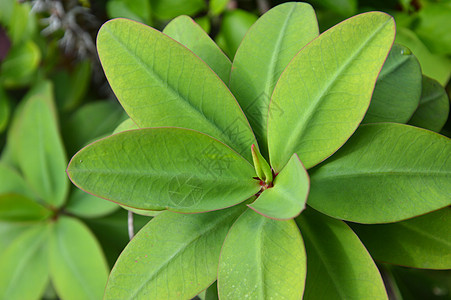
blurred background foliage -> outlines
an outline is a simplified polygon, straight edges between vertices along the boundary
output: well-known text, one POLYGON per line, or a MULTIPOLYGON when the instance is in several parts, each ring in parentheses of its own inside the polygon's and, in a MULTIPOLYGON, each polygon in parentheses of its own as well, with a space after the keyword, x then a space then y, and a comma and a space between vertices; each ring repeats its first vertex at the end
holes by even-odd
MULTIPOLYGON (((110 134, 127 117, 118 103, 104 76, 96 53, 95 38, 101 24, 112 18, 123 17, 147 24, 161 30, 178 15, 189 15, 199 24, 232 60, 243 37, 259 16, 274 6, 287 1, 251 0, 232 1, 228 0, 68 0, 64 1, 42 0, 25 1, 0 0, 0 267, 0 299, 69 299, 86 297, 70 283, 77 280, 76 272, 91 272, 95 282, 103 282, 119 254, 128 242, 127 211, 114 204, 84 193, 70 184, 65 173, 68 159, 83 146, 96 139, 110 134), (93 245, 87 251, 107 263, 98 265, 101 270, 90 270, 83 266, 83 258, 64 248, 83 243, 93 245), (14 282, 20 290, 15 294, 2 294, 2 288, 14 282), (43 279, 31 287, 24 279, 40 273, 43 279), (45 253, 58 258, 63 251, 67 257, 55 262, 45 253), (71 232, 75 235, 69 238, 60 232, 71 232), (77 271, 72 268, 71 264, 81 265, 77 271)), ((451 0, 310 0, 317 14, 321 32, 355 14, 375 10, 387 12, 395 18, 397 26, 396 47, 414 55, 416 61, 401 64, 414 69, 418 61, 424 75, 418 91, 411 91, 419 97, 418 107, 413 107, 405 122, 451 135, 451 124, 448 117, 451 67, 451 0)), ((391 299, 451 299, 451 275, 449 271, 419 270, 379 263, 391 299)), ((135 215, 134 224, 135 232, 151 218, 135 215)), ((94 295, 104 290, 92 285, 94 295)), ((371 121, 371 116, 367 115, 365 121, 371 121)), ((410 69, 405 69, 402 74, 408 74, 410 69)))

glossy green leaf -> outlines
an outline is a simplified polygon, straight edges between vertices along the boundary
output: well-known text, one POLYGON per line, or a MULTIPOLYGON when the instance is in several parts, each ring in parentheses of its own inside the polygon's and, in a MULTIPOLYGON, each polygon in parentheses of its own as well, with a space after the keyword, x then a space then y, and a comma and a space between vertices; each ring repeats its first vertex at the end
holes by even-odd
POLYGON ((222 81, 226 83, 228 82, 231 69, 231 63, 227 56, 220 49, 202 28, 193 20, 187 16, 179 16, 171 21, 164 29, 163 32, 189 49, 200 58, 220 77, 222 81))
POLYGON ((58 207, 62 205, 65 200, 69 185, 64 171, 67 165, 64 149, 59 132, 53 100, 52 85, 48 82, 41 82, 29 93, 22 111, 22 120, 14 138, 17 142, 17 153, 18 163, 26 181, 43 201, 53 206, 58 207))
POLYGON ((248 208, 234 224, 227 235, 221 253, 218 271, 218 290, 220 299, 302 299, 304 287, 306 268, 306 258, 302 238, 294 220, 281 221, 273 220, 262 216, 248 208))
POLYGON ((119 133, 125 131, 137 129, 140 129, 132 119, 128 118, 118 125, 114 131, 113 130, 113 134, 119 133))
POLYGON ((165 212, 152 219, 132 240, 122 253, 111 273, 105 293, 105 299, 190 299, 209 286, 216 279, 219 256, 223 241, 230 227, 236 219, 243 211, 246 206, 239 206, 224 210, 200 214, 178 214, 170 212, 165 212))
POLYGON ((105 23, 100 30, 98 36, 98 52, 107 77, 116 95, 131 118, 136 122, 139 127, 149 127, 170 126, 194 129, 212 136, 224 142, 236 150, 251 162, 251 157, 249 149, 251 144, 255 144, 255 138, 249 124, 235 99, 225 85, 209 67, 193 53, 183 46, 166 35, 154 29, 135 22, 123 19, 117 19, 105 23))
POLYGON ((49 260, 51 279, 54 286, 59 296, 63 299, 89 299, 96 300, 102 298, 108 275, 108 267, 100 245, 94 236, 82 222, 76 219, 64 216, 60 216, 56 222, 52 226, 49 248, 49 260))
POLYGON ((384 262, 417 268, 430 269, 451 269, 451 209, 448 207, 419 217, 396 223, 372 225, 351 224, 351 226, 368 249, 374 259, 384 262))
POLYGON ((421 88, 422 74, 419 62, 408 48, 398 44, 394 44, 378 77, 369 108, 362 123, 388 122, 405 123, 409 120, 417 108, 421 97, 421 88))
POLYGON ((94 218, 99 217, 110 214, 119 208, 118 204, 97 197, 87 193, 79 189, 75 189, 71 194, 68 202, 65 208, 65 212, 66 211, 80 217, 89 218, 94 218))
POLYGON ((270 218, 279 219, 290 219, 296 217, 305 207, 309 189, 309 178, 307 172, 296 154, 293 155, 287 164, 276 177, 274 181, 274 186, 263 191, 254 203, 247 205, 251 208, 261 214, 270 218))
POLYGON ((411 119, 409 120, 409 124, 438 132, 443 128, 448 118, 450 107, 450 102, 445 89, 435 80, 425 76, 423 76, 422 85, 422 92, 420 102, 418 107, 411 119))
POLYGON ((107 101, 97 101, 85 105, 79 109, 71 116, 67 122, 63 123, 63 131, 69 153, 74 153, 87 144, 96 138, 102 137, 113 132, 113 131, 121 122, 125 117, 123 111, 119 105, 115 103, 107 101))
POLYGON ((326 31, 302 49, 290 63, 281 76, 275 88, 270 105, 268 120, 268 140, 271 165, 276 171, 280 171, 293 154, 297 153, 307 169, 326 159, 342 146, 355 130, 361 121, 368 107, 377 77, 394 39, 394 22, 390 16, 379 12, 372 12, 359 15, 351 18, 326 31))
POLYGON ((253 179, 255 172, 251 164, 223 143, 199 132, 177 128, 147 128, 120 133, 94 143, 80 151, 73 157, 68 169, 68 173, 74 184, 90 193, 133 208, 152 210, 161 210, 166 209, 182 212, 199 212, 219 209, 238 204, 255 194, 260 188, 257 180, 253 179))
POLYGON ((305 210, 296 220, 303 236, 307 255, 307 275, 304 299, 308 300, 357 299, 388 299, 381 276, 375 264, 365 248, 353 231, 343 221, 332 219, 311 209, 305 210))
POLYGON ((39 221, 47 218, 51 215, 51 211, 42 206, 31 199, 19 194, 2 194, 0 197, 0 221, 16 222, 33 221, 39 221))
POLYGON ((446 85, 451 75, 451 59, 446 57, 432 54, 429 50, 418 37, 415 33, 406 28, 401 27, 397 29, 396 42, 408 47, 418 59, 421 65, 422 70, 423 74, 436 80, 442 85, 446 85))
POLYGON ((35 199, 35 195, 28 185, 17 171, 9 167, 5 164, 0 162, 0 195, 2 194, 11 193, 20 194, 32 199, 35 199))
POLYGON ((221 27, 217 37, 215 38, 217 39, 221 37, 223 44, 221 48, 225 51, 229 58, 233 58, 241 42, 249 29, 257 20, 257 16, 254 14, 244 10, 238 9, 234 9, 226 12, 223 16, 221 27))
MULTIPOLYGON (((318 26, 314 11, 310 4, 290 2, 275 7, 260 17, 248 31, 240 45, 234 58, 230 81, 230 88, 243 109, 260 143, 264 156, 267 156, 266 142, 268 106, 274 87, 282 72, 291 60, 305 45, 318 36, 318 26)), ((273 113, 282 114, 281 110, 273 113)))
POLYGON ((12 47, 4 61, 2 63, 0 69, 0 79, 6 87, 14 88, 15 87, 22 86, 29 76, 35 71, 38 66, 41 56, 40 50, 36 44, 30 40, 22 44, 12 47))
POLYGON ((363 124, 342 148, 323 164, 310 171, 311 186, 308 203, 313 208, 333 217, 360 223, 380 223, 400 221, 451 205, 451 161, 448 156, 451 151, 451 143, 450 139, 430 131, 406 125, 393 123, 363 124))
POLYGON ((39 225, 24 232, 14 240, 6 250, 0 254, 0 298, 9 300, 40 299, 44 291, 49 280, 49 275, 46 249, 46 245, 48 233, 47 226, 43 225, 39 225))
POLYGON ((206 7, 205 1, 201 0, 150 0, 152 12, 160 19, 171 19, 176 17, 180 15, 193 15, 201 10, 206 7))

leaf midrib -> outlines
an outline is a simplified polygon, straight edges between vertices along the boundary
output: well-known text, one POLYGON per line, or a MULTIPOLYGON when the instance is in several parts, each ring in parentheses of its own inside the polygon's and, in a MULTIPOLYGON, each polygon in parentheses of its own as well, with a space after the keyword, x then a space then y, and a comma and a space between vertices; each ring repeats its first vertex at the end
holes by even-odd
POLYGON ((160 87, 165 87, 176 99, 180 99, 177 102, 179 105, 190 111, 197 116, 201 116, 198 118, 205 121, 209 126, 207 126, 217 132, 213 135, 219 138, 227 144, 235 145, 223 131, 219 127, 213 120, 211 120, 204 114, 191 102, 187 99, 174 88, 168 81, 164 81, 161 77, 157 72, 151 72, 152 67, 151 67, 140 58, 137 54, 132 52, 123 41, 118 38, 108 28, 104 28, 116 42, 136 61, 138 65, 154 79, 158 82, 160 87))
POLYGON ((187 248, 198 240, 203 237, 210 232, 215 230, 219 224, 226 222, 228 218, 232 216, 232 212, 228 212, 230 213, 225 213, 221 216, 215 219, 217 222, 212 222, 210 226, 206 227, 205 229, 186 243, 186 244, 179 248, 177 252, 160 265, 160 267, 156 270, 147 278, 143 282, 129 297, 130 300, 135 299, 135 297, 142 289, 145 285, 156 277, 163 269, 165 267, 170 264, 173 260, 184 253, 187 248))
POLYGON ((312 181, 323 180, 332 180, 337 178, 358 177, 366 176, 370 177, 379 176, 388 176, 386 175, 395 176, 403 176, 407 177, 412 176, 423 176, 427 175, 431 176, 435 175, 436 176, 451 176, 451 171, 430 171, 424 170, 423 172, 419 171, 412 172, 408 171, 400 171, 390 171, 372 172, 364 171, 360 172, 338 173, 328 173, 322 176, 321 175, 315 176, 315 174, 311 174, 312 181))
POLYGON ((311 101, 313 105, 308 106, 304 114, 306 117, 303 122, 298 122, 296 126, 292 132, 298 133, 289 135, 286 143, 287 147, 285 147, 286 151, 297 151, 296 146, 300 136, 302 137, 307 127, 306 124, 310 123, 310 122, 314 115, 312 112, 317 110, 317 109, 324 100, 324 96, 334 84, 338 78, 339 74, 342 74, 344 70, 348 68, 354 60, 365 48, 373 39, 377 35, 385 28, 386 24, 390 22, 390 19, 385 22, 367 38, 355 52, 351 55, 348 58, 342 65, 333 75, 331 79, 318 93, 319 97, 315 97, 317 101, 311 101))

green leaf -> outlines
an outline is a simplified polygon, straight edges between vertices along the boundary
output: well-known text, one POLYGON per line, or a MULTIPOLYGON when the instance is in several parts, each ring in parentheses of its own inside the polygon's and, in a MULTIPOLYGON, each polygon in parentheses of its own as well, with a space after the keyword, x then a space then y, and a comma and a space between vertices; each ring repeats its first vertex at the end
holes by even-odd
POLYGON ((43 201, 53 206, 58 207, 64 203, 68 190, 69 185, 64 171, 67 165, 65 153, 59 132, 53 100, 52 86, 50 82, 46 81, 38 84, 31 90, 27 96, 26 103, 21 112, 21 122, 16 134, 12 139, 16 139, 17 156, 19 167, 23 174, 25 179, 32 188, 43 201))
POLYGON ((446 85, 451 75, 451 60, 445 56, 441 56, 432 54, 426 46, 422 42, 415 33, 406 28, 401 27, 397 29, 396 42, 408 47, 418 59, 421 65, 422 70, 423 74, 436 80, 442 85, 446 85))
POLYGON ((332 11, 335 12, 344 17, 348 17, 353 15, 356 14, 358 5, 357 0, 311 0, 314 4, 332 11))
POLYGON ((108 275, 108 267, 100 245, 94 236, 84 224, 78 220, 70 217, 60 216, 56 222, 52 225, 51 237, 49 247, 49 260, 51 279, 54 286, 59 296, 63 299, 89 299, 96 300, 102 298, 108 275))
POLYGON ((368 252, 355 234, 344 222, 330 218, 311 209, 306 209, 296 220, 303 236, 307 255, 307 275, 304 299, 324 300, 337 299, 388 299, 382 279, 377 268, 368 252))
POLYGON ((378 223, 395 222, 430 212, 451 204, 451 162, 449 155, 451 148, 450 139, 430 131, 402 124, 388 123, 362 125, 345 145, 334 155, 323 164, 310 171, 311 185, 308 204, 314 208, 332 217, 360 223, 378 223))
POLYGON ((14 300, 33 299, 39 300, 44 292, 49 280, 49 275, 46 248, 46 244, 48 233, 48 229, 46 225, 39 225, 24 232, 14 240, 6 250, 0 254, 0 299, 14 300))
POLYGON ((106 3, 106 8, 109 18, 125 18, 144 23, 150 22, 151 18, 151 13, 150 1, 146 0, 111 0, 106 3))
POLYGON ((450 107, 450 103, 446 91, 437 81, 426 76, 423 76, 422 85, 422 92, 420 102, 418 107, 411 119, 409 120, 409 124, 438 132, 443 128, 448 118, 450 107))
POLYGON ((218 290, 217 286, 217 282, 215 281, 210 287, 209 286, 205 292, 205 297, 202 299, 205 300, 219 300, 218 290))
POLYGON ((7 126, 9 121, 11 108, 10 107, 10 101, 7 96, 4 90, 0 87, 0 133, 4 131, 7 126))
MULTIPOLYGON (((313 8, 308 3, 296 3, 292 2, 279 5, 266 13, 250 28, 240 45, 234 58, 230 81, 230 88, 243 109, 262 147, 263 155, 267 157, 266 141, 268 107, 274 87, 282 72, 291 60, 305 45, 318 36, 318 25, 313 8)), ((278 111, 274 113, 282 113, 278 111)))
POLYGON ((120 123, 124 119, 124 115, 123 111, 118 104, 108 101, 97 101, 85 105, 79 109, 71 116, 67 122, 63 123, 63 131, 69 153, 74 153, 91 141, 95 139, 112 133, 113 131, 120 123))
POLYGON ((24 232, 33 227, 37 224, 36 223, 20 222, 6 222, 0 221, 0 255, 5 252, 5 251, 16 239, 19 236, 24 232))
POLYGON ((164 29, 163 32, 189 49, 200 58, 220 77, 222 81, 226 83, 228 82, 231 69, 231 63, 228 58, 201 27, 188 16, 179 16, 171 21, 164 29))
POLYGON ((221 14, 226 8, 228 3, 229 3, 229 0, 212 0, 210 1, 209 2, 209 11, 213 16, 221 14))
POLYGON ((251 149, 254 166, 258 179, 259 179, 264 182, 268 185, 272 185, 273 180, 273 176, 271 168, 267 162, 256 147, 252 144, 251 149))
POLYGON ((0 195, 10 193, 20 194, 32 199, 35 199, 35 195, 28 185, 20 175, 20 174, 5 164, 0 162, 0 195))
POLYGON ((13 2, 13 7, 11 13, 12 14, 8 23, 8 36, 11 38, 13 45, 20 45, 20 43, 25 41, 31 38, 31 35, 35 32, 36 28, 36 21, 35 14, 31 12, 31 5, 28 3, 21 3, 14 1, 7 0, 7 2, 13 2))
POLYGON ((340 148, 356 129, 368 108, 375 82, 384 61, 391 47, 394 37, 394 21, 390 16, 379 12, 372 12, 359 15, 346 20, 325 32, 302 49, 290 63, 282 75, 275 88, 270 105, 268 121, 268 138, 270 159, 273 169, 279 171, 296 152, 307 169, 321 162, 340 148))
POLYGON ((451 5, 449 3, 435 3, 426 5, 419 10, 418 15, 418 20, 415 26, 415 31, 421 40, 423 40, 428 47, 434 53, 446 55, 451 55, 451 31, 448 29, 451 28, 451 5))
POLYGON ((27 83, 28 78, 36 70, 41 59, 41 54, 37 45, 30 40, 24 43, 12 47, 8 53, 7 57, 2 62, 0 69, 0 81, 3 82, 4 86, 10 88, 19 87, 27 83))
POLYGON ((172 126, 193 129, 215 137, 229 145, 251 162, 250 145, 256 143, 255 138, 249 124, 234 97, 217 75, 206 64, 185 47, 157 30, 132 21, 121 19, 117 19, 105 23, 100 30, 98 36, 98 52, 107 77, 116 95, 129 116, 136 122, 139 127, 149 127, 172 126))
POLYGON ((305 207, 309 189, 309 178, 307 172, 296 154, 293 155, 287 164, 276 177, 274 181, 274 186, 266 189, 262 192, 255 202, 249 205, 248 206, 257 212, 267 217, 277 219, 290 219, 296 217, 305 207))
POLYGON ((368 249, 374 259, 381 261, 404 266, 427 269, 451 269, 451 242, 449 238, 451 235, 451 209, 447 207, 440 210, 418 217, 404 221, 390 224, 371 225, 351 224, 351 226, 368 249))
POLYGON ((229 229, 238 216, 243 212, 245 206, 238 206, 225 210, 200 214, 178 214, 170 212, 165 212, 152 219, 133 239, 123 251, 111 273, 105 293, 105 299, 136 299, 140 298, 153 299, 190 299, 209 286, 216 279, 218 262, 222 244, 229 229))
POLYGON ((218 271, 218 291, 221 299, 301 299, 304 287, 306 268, 306 258, 302 238, 296 225, 293 220, 279 221, 268 219, 248 209, 234 224, 227 235, 221 253, 218 271))
POLYGON ((125 131, 137 129, 140 129, 132 119, 128 118, 118 125, 114 131, 113 130, 113 134, 119 133, 125 131))
POLYGON ((47 218, 51 215, 51 212, 41 205, 38 204, 34 201, 22 195, 16 194, 2 194, 0 197, 0 221, 16 222, 37 221, 43 220, 47 218))
POLYGON ((69 198, 67 206, 65 207, 65 211, 69 212, 77 216, 87 218, 95 218, 107 215, 113 212, 119 208, 118 204, 97 197, 87 193, 79 189, 75 189, 71 194, 69 198))
POLYGON ((92 194, 134 208, 152 210, 160 210, 167 209, 180 212, 199 212, 220 209, 238 204, 258 192, 260 188, 257 180, 253 179, 255 172, 251 164, 223 143, 199 132, 177 128, 147 128, 119 133, 94 143, 80 151, 73 157, 67 171, 74 184, 92 194))
POLYGON ((59 109, 64 112, 73 110, 83 101, 88 90, 91 79, 91 60, 87 59, 78 63, 73 71, 69 74, 65 71, 59 72, 54 75, 53 78, 55 89, 55 95, 56 103, 59 109))
POLYGON ((233 9, 235 10, 225 12, 223 16, 221 27, 216 39, 222 39, 224 46, 223 48, 229 58, 233 58, 241 42, 249 29, 257 20, 257 16, 254 14, 244 10, 238 9, 233 9))
POLYGON ((206 7, 205 1, 201 0, 150 0, 152 11, 158 18, 163 19, 172 19, 180 15, 194 15, 206 7))
POLYGON ((409 120, 417 108, 421 97, 421 85, 422 75, 420 65, 418 61, 408 48, 398 44, 394 44, 382 69, 377 80, 369 108, 362 123, 388 122, 405 123, 409 120))

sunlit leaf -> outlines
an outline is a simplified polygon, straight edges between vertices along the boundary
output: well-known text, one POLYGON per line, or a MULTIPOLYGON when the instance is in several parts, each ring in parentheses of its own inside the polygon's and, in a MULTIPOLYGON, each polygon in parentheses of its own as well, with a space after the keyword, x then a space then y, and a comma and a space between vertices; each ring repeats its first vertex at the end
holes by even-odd
POLYGON ((99 31, 97 44, 99 56, 109 82, 122 105, 129 115, 139 127, 148 127, 171 126, 193 129, 215 137, 229 145, 250 161, 251 159, 249 148, 251 144, 255 144, 255 138, 249 124, 235 99, 225 85, 209 67, 192 52, 166 35, 154 29, 132 21, 123 19, 116 19, 105 23, 99 31))
POLYGON ((272 92, 280 75, 294 56, 309 42, 318 36, 318 26, 313 8, 309 4, 292 2, 279 5, 266 13, 250 28, 240 45, 234 58, 230 81, 230 87, 244 111, 261 145, 263 155, 267 157, 266 141, 268 108, 272 92))
POLYGON ((379 12, 372 12, 353 17, 328 30, 303 48, 290 63, 281 76, 275 88, 270 105, 268 120, 268 140, 271 165, 277 171, 281 170, 293 153, 297 153, 307 170, 327 158, 342 146, 355 130, 361 121, 368 107, 377 77, 394 39, 394 21, 390 16, 379 12))
POLYGON ((177 128, 147 128, 119 133, 94 143, 77 153, 72 159, 68 169, 69 176, 77 186, 97 196, 134 208, 152 210, 162 210, 166 209, 182 212, 199 212, 220 209, 240 203, 255 194, 260 188, 257 180, 253 179, 255 172, 252 166, 246 160, 224 144, 208 136, 195 131, 177 128))

